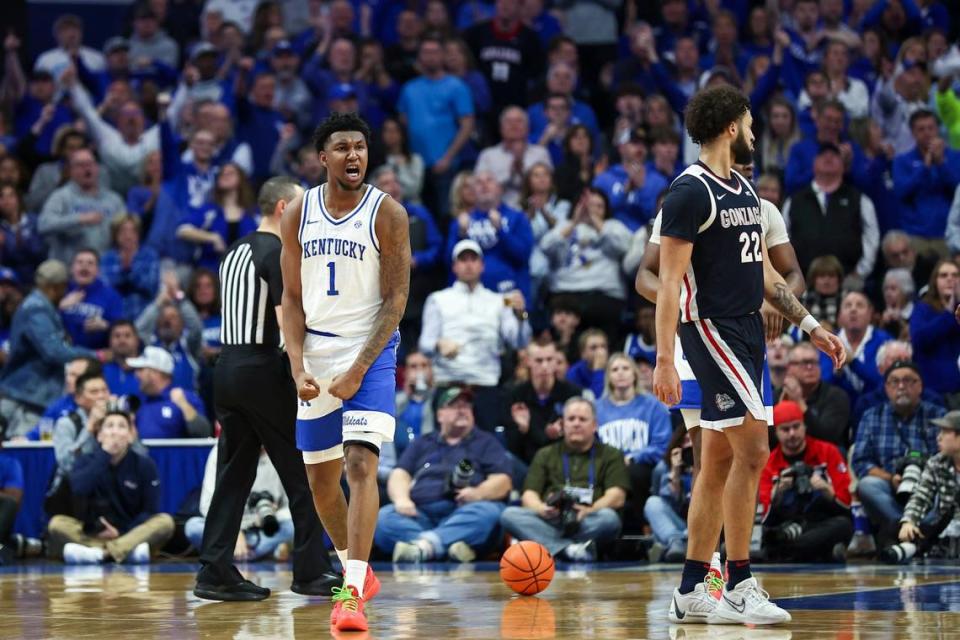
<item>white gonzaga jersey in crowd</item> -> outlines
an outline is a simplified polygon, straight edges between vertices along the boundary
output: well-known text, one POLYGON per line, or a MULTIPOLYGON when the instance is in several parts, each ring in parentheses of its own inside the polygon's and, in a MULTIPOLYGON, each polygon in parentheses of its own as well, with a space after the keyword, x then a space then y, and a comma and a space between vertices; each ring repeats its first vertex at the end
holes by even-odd
POLYGON ((306 328, 311 334, 344 337, 359 337, 369 335, 382 302, 380 287, 380 252, 374 226, 379 207, 386 194, 371 185, 365 185, 366 189, 358 206, 351 212, 338 220, 333 218, 324 206, 325 184, 305 191, 300 226, 302 302, 305 314, 306 328))

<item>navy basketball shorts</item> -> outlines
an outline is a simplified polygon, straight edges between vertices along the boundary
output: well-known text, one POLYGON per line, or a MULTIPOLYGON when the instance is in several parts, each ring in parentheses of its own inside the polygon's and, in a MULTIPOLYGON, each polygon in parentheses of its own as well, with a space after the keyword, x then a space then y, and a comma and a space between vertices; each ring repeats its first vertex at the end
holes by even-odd
POLYGON ((684 355, 699 385, 701 393, 701 407, 700 425, 705 428, 718 430, 742 424, 744 416, 748 413, 758 420, 767 421, 768 415, 761 390, 766 349, 761 316, 755 313, 748 316, 733 318, 703 319, 680 324, 679 333, 684 355))

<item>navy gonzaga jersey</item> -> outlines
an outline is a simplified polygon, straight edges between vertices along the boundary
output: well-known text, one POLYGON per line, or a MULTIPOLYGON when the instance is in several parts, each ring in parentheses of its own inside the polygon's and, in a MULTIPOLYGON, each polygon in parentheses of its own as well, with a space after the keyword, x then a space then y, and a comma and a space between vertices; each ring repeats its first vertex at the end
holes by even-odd
POLYGON ((759 198, 745 178, 735 171, 731 171, 731 181, 714 175, 703 163, 699 162, 687 168, 672 184, 663 204, 661 235, 693 242, 691 263, 682 279, 680 296, 681 322, 689 322, 704 318, 728 318, 746 316, 759 310, 763 300, 762 228, 759 198))

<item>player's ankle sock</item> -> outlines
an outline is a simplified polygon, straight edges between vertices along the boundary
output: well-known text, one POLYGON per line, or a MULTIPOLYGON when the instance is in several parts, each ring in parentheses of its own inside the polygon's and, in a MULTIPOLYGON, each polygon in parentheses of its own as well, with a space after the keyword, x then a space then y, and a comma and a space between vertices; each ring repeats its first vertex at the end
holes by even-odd
POLYGON ((368 563, 365 561, 351 559, 347 561, 346 568, 345 585, 354 587, 357 591, 358 598, 363 596, 363 587, 367 572, 368 563))
POLYGON ((681 583, 679 590, 681 594, 686 594, 692 592, 697 585, 703 582, 710 568, 710 564, 695 560, 686 559, 682 571, 681 583))
POLYGON ((728 559, 727 563, 728 573, 728 578, 726 587, 728 591, 733 590, 739 583, 752 578, 749 559, 743 560, 732 560, 728 559))
POLYGON ((348 558, 348 549, 335 549, 337 555, 341 563, 341 565, 345 570, 347 566, 348 558))

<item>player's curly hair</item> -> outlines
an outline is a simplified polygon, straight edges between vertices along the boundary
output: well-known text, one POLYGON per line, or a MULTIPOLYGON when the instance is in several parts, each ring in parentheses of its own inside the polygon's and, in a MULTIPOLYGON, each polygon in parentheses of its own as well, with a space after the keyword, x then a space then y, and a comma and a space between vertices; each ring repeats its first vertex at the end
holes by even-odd
POLYGON ((344 131, 359 131, 364 137, 365 141, 369 143, 371 136, 371 131, 364 119, 354 112, 333 112, 318 125, 313 135, 313 142, 317 152, 322 151, 325 145, 333 133, 344 131))
POLYGON ((698 144, 705 144, 717 138, 729 124, 737 120, 750 109, 749 99, 739 90, 728 85, 720 84, 700 91, 691 98, 686 108, 684 117, 687 130, 692 140, 698 144))

